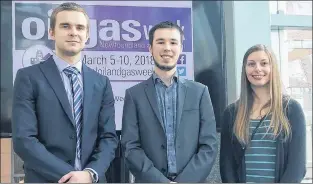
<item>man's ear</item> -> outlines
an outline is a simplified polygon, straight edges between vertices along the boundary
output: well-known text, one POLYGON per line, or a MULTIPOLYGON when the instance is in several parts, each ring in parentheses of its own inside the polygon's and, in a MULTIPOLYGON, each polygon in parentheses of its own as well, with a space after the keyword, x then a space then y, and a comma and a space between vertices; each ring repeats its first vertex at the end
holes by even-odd
POLYGON ((86 35, 86 43, 90 37, 90 29, 89 27, 86 35))
POLYGON ((152 51, 152 45, 149 44, 149 51, 152 55, 153 52, 152 51))
POLYGON ((181 53, 183 50, 183 43, 181 43, 181 53))
POLYGON ((49 31, 49 35, 53 41, 54 39, 55 41, 55 35, 54 30, 50 28, 49 31))

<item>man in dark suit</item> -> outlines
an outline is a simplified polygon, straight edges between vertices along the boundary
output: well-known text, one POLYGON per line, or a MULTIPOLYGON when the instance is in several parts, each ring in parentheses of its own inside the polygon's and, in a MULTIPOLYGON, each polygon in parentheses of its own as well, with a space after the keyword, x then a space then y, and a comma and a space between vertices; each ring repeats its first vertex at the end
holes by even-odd
POLYGON ((147 80, 132 87, 126 90, 123 113, 122 126, 122 145, 125 150, 125 155, 126 161, 130 170, 135 177, 136 182, 205 182, 213 166, 217 153, 216 123, 212 106, 209 94, 207 87, 199 83, 183 79, 177 76, 176 67, 178 58, 182 51, 183 30, 178 26, 170 22, 162 22, 153 27, 149 32, 150 52, 154 59, 155 67, 153 75, 147 80))
POLYGON ((42 63, 18 70, 14 85, 12 125, 12 130, 14 151, 24 160, 25 182, 36 183, 56 182, 63 183, 77 183, 106 182, 105 173, 114 157, 118 141, 116 136, 113 92, 108 78, 99 74, 82 63, 81 51, 84 47, 89 35, 89 19, 83 8, 74 3, 63 3, 52 12, 49 34, 55 42, 55 54, 42 63))

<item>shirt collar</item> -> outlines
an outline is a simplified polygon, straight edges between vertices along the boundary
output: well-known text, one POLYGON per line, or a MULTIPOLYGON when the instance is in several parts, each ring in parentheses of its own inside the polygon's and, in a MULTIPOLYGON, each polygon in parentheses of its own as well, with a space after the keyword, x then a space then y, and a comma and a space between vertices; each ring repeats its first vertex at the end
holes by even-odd
POLYGON ((54 53, 53 58, 54 60, 60 73, 63 72, 64 69, 70 66, 77 68, 80 73, 82 73, 82 59, 81 59, 75 63, 71 65, 56 55, 54 53))
MULTIPOLYGON (((154 84, 156 84, 156 82, 162 82, 163 84, 163 82, 159 76, 154 72, 156 71, 154 71, 152 76, 153 78, 154 84)), ((179 77, 177 71, 175 71, 175 72, 171 79, 171 84, 173 84, 173 82, 177 82, 179 79, 179 77)))

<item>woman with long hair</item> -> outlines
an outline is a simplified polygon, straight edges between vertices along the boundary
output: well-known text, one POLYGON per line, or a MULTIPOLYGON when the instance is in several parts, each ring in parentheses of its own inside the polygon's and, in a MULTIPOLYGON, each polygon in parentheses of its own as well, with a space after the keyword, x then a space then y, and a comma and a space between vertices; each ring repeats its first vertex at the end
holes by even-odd
POLYGON ((283 93, 277 62, 272 51, 265 46, 257 44, 248 49, 244 56, 243 60, 241 78, 241 90, 239 99, 234 103, 229 105, 224 111, 223 118, 221 136, 220 163, 220 171, 222 182, 241 183, 249 182, 268 183, 278 182, 288 183, 293 182, 300 183, 306 172, 305 164, 306 158, 306 134, 304 114, 300 104, 296 101, 283 93))

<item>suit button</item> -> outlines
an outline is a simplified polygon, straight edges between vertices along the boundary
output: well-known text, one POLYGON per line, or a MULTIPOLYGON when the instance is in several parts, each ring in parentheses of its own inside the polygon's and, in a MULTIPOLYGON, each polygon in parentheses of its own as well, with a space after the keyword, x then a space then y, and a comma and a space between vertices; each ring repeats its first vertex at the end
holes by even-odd
POLYGON ((161 147, 163 149, 165 149, 165 145, 162 144, 161 147))
POLYGON ((74 139, 75 138, 75 134, 72 134, 70 137, 69 135, 70 139, 74 139))
POLYGON ((72 164, 72 160, 68 160, 67 162, 68 164, 72 164))
POLYGON ((162 173, 165 173, 166 170, 163 168, 161 170, 162 173))

